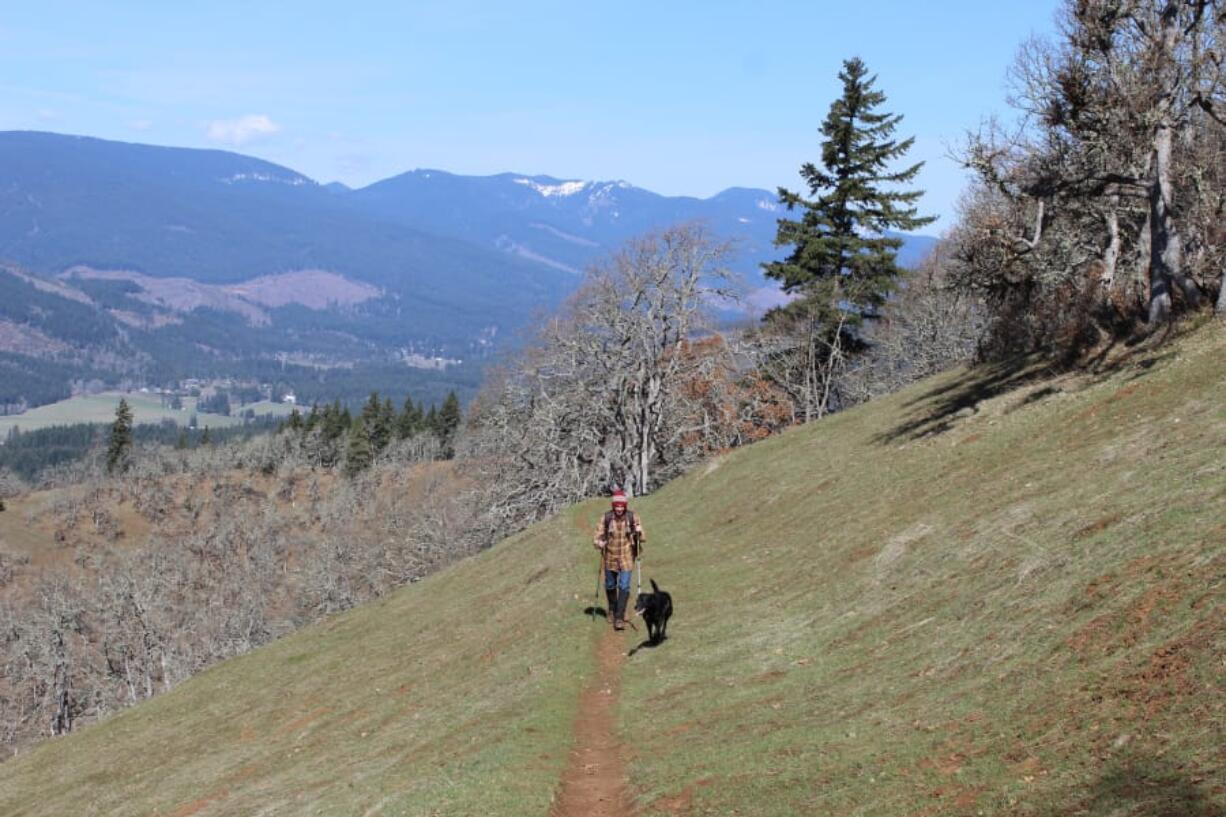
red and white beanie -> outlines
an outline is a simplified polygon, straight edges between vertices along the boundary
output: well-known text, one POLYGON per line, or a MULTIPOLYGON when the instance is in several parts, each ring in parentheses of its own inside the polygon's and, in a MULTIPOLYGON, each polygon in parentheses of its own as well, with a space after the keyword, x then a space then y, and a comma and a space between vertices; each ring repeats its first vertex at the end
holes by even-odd
POLYGON ((612 506, 615 507, 619 506, 626 507, 627 505, 627 498, 625 492, 619 488, 614 491, 612 498, 612 506))

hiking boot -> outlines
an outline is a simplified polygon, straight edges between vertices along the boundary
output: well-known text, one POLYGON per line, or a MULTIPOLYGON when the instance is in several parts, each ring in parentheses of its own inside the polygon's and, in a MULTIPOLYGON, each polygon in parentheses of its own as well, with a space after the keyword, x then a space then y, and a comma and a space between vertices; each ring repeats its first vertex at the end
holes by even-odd
POLYGON ((622 590, 619 588, 617 596, 614 629, 619 631, 625 629, 625 612, 629 596, 629 590, 622 590))

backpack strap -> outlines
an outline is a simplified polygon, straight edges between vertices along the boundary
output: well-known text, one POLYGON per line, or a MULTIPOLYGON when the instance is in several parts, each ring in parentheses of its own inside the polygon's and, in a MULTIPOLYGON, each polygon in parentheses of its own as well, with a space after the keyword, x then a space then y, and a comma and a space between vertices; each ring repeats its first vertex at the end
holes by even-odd
MULTIPOLYGON (((635 517, 633 511, 627 509, 626 519, 631 538, 637 539, 635 517)), ((611 510, 609 510, 604 513, 603 520, 603 529, 606 540, 609 536, 610 526, 615 513, 611 510)))

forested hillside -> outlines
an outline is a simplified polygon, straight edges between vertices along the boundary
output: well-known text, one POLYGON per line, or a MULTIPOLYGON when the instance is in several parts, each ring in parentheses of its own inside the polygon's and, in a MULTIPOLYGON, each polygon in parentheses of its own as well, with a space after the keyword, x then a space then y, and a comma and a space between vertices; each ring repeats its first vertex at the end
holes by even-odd
MULTIPOLYGON (((307 399, 356 401, 373 389, 426 392, 439 398, 453 387, 470 394, 478 375, 475 368, 456 370, 456 360, 480 363, 516 342, 521 331, 576 287, 585 268, 637 233, 695 219, 706 220, 715 235, 740 242, 729 261, 758 293, 746 303, 760 307, 777 301, 763 286, 757 260, 770 253, 777 206, 769 191, 733 190, 707 200, 665 197, 622 183, 551 183, 544 177, 462 177, 435 171, 414 172, 356 191, 330 191, 292 170, 233 153, 156 147, 45 133, 0 133, 0 202, 8 214, 0 226, 0 303, 0 368, 5 371, 0 406, 41 405, 68 396, 74 382, 161 384, 186 377, 225 376, 271 380, 281 369, 307 399), (451 374, 402 365, 438 355, 452 362, 451 374)), ((933 240, 909 237, 905 261, 916 263, 933 240)))

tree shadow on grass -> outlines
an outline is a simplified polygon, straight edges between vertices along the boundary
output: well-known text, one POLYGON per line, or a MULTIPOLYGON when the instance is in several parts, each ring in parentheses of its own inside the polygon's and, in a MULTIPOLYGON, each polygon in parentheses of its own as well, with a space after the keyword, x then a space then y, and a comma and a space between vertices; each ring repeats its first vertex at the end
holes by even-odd
POLYGON ((968 376, 945 383, 908 401, 907 407, 915 407, 925 403, 931 404, 929 409, 888 431, 876 436, 873 441, 883 445, 940 434, 950 430, 958 420, 976 412, 980 403, 1017 388, 1043 376, 1048 370, 1034 358, 1020 357, 1010 360, 977 368, 968 376))
POLYGON ((1111 760, 1103 773, 1086 788, 1076 787, 1045 811, 1039 813, 1051 817, 1078 814, 1094 817, 1113 815, 1127 815, 1131 817, 1226 817, 1226 809, 1221 801, 1200 784, 1209 778, 1196 778, 1186 769, 1151 754, 1134 752, 1111 760))
MULTIPOLYGON (((1166 346, 1167 337, 1163 336, 1155 343, 1142 343, 1112 357, 1110 353, 1116 344, 1109 344, 1104 352, 1075 366, 1058 366, 1036 355, 1021 357, 975 368, 967 376, 946 382, 907 401, 906 407, 914 410, 927 403, 926 410, 893 428, 874 437, 874 443, 885 445, 939 435, 951 430, 960 420, 974 415, 982 402, 1064 372, 1081 371, 1094 382, 1100 382, 1122 371, 1132 370, 1131 381, 1147 375, 1160 363, 1174 357, 1176 351, 1166 346)), ((1060 393, 1061 389, 1052 384, 1034 391, 1018 404, 1006 410, 1010 412, 1060 393)))

